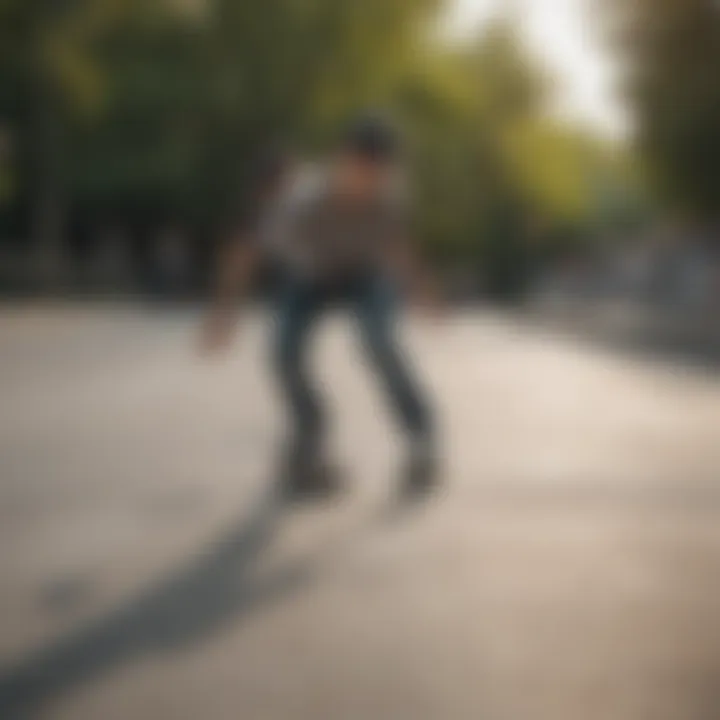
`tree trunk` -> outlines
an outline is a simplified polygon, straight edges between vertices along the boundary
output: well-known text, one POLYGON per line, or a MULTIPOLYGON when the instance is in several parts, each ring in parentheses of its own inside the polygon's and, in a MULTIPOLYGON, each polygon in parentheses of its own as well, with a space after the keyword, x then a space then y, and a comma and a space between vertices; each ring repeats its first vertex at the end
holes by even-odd
POLYGON ((65 223, 65 209, 63 179, 63 155, 61 119, 49 94, 39 93, 33 108, 32 128, 29 138, 32 166, 31 186, 32 190, 31 214, 31 233, 34 263, 34 276, 40 291, 56 292, 61 289, 65 274, 63 246, 65 223))

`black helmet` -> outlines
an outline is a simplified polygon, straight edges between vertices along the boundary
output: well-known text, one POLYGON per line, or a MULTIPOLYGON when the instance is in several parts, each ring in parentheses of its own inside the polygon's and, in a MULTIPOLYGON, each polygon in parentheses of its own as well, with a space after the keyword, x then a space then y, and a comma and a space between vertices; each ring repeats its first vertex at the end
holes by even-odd
POLYGON ((355 119, 348 130, 344 146, 350 152, 370 160, 381 162, 393 160, 398 155, 400 142, 396 129, 390 121, 378 113, 365 113, 355 119))

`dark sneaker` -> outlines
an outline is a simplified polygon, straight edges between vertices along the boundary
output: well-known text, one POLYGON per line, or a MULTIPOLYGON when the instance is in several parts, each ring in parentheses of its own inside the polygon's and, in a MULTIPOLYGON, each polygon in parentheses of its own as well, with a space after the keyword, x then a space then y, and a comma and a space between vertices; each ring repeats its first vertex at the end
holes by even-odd
POLYGON ((418 444, 413 447, 410 452, 402 481, 402 486, 401 490, 403 498, 409 500, 421 500, 433 494, 439 484, 439 477, 437 456, 429 444, 418 444))
POLYGON ((291 502, 309 502, 330 499, 338 495, 342 488, 340 474, 335 466, 325 462, 299 463, 293 467, 287 468, 282 479, 281 489, 284 498, 291 502))

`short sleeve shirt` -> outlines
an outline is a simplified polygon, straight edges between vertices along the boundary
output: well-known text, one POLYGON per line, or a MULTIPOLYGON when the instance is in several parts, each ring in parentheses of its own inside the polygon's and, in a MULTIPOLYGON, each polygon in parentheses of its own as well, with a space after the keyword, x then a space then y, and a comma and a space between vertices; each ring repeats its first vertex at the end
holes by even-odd
POLYGON ((389 247, 405 235, 408 216, 408 193, 404 182, 398 177, 391 180, 372 198, 360 205, 352 206, 338 203, 331 193, 326 172, 319 168, 305 168, 291 180, 266 214, 261 233, 263 242, 275 258, 292 271, 304 276, 324 278, 379 267, 389 247))

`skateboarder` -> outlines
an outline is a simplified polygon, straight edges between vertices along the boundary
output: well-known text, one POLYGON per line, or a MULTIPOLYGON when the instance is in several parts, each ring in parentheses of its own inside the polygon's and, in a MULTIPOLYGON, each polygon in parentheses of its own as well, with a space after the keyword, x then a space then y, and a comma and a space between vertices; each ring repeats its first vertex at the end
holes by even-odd
POLYGON ((431 287, 408 238, 406 194, 400 171, 398 139, 391 125, 376 117, 364 117, 353 123, 333 157, 323 167, 301 168, 279 158, 264 168, 253 208, 239 238, 223 254, 219 275, 218 300, 205 328, 204 343, 207 350, 215 350, 227 344, 231 327, 231 304, 239 288, 246 287, 261 257, 273 257, 281 267, 274 363, 279 383, 287 403, 292 431, 284 461, 283 486, 292 496, 330 492, 337 482, 327 462, 325 442, 327 420, 321 400, 308 376, 307 347, 313 327, 326 308, 340 303, 354 314, 367 353, 407 439, 407 456, 402 481, 402 492, 415 496, 431 490, 437 473, 435 435, 432 413, 398 341, 395 322, 399 296, 404 290, 430 307, 431 287))

